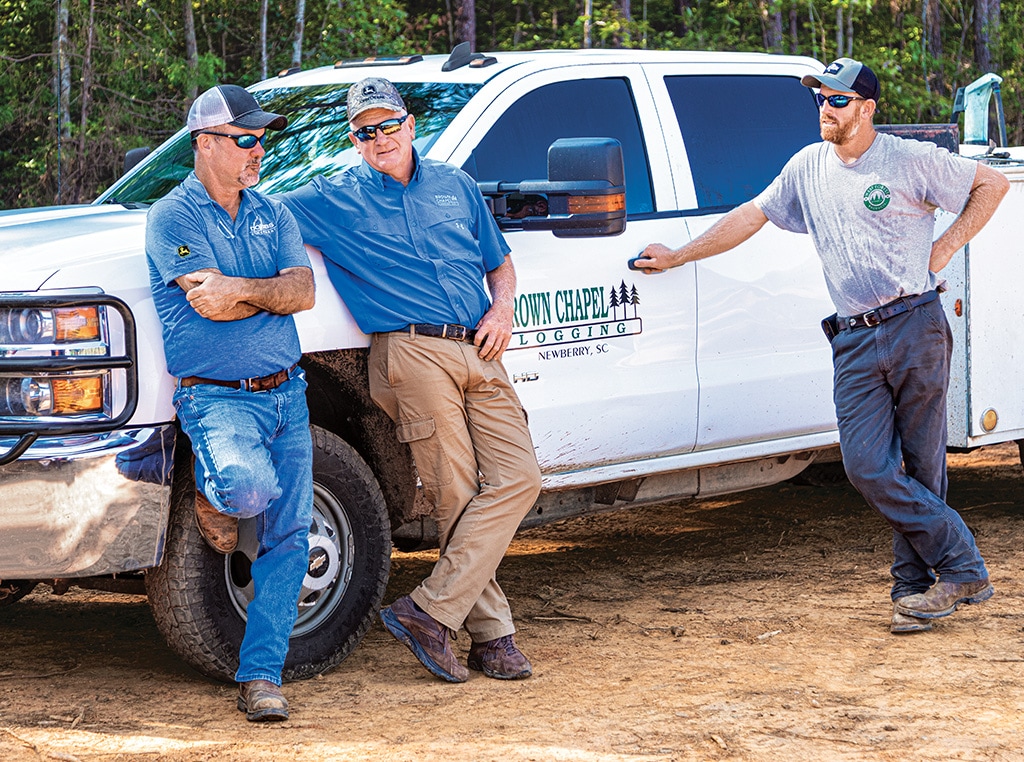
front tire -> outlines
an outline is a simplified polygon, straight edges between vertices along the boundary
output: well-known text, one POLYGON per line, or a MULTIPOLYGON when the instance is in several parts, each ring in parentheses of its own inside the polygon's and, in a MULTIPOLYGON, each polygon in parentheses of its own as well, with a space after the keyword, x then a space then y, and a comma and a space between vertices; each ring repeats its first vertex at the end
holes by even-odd
MULTIPOLYGON (((337 665, 354 650, 373 622, 389 578, 391 546, 390 527, 384 500, 372 471, 349 444, 327 431, 313 425, 314 508, 309 537, 310 558, 283 673, 283 680, 307 679, 337 665)), ((240 522, 238 550, 226 556, 215 553, 200 536, 194 517, 194 480, 186 438, 185 445, 176 458, 167 541, 162 565, 146 574, 146 588, 157 625, 173 651, 195 669, 218 680, 232 681, 238 666, 238 653, 244 631, 246 609, 253 595, 250 567, 258 547, 254 522, 240 522)))

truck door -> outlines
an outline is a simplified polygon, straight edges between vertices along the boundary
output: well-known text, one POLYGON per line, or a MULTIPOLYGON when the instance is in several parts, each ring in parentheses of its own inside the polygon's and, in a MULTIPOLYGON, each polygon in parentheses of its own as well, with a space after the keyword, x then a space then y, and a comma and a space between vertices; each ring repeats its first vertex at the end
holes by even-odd
MULTIPOLYGON (((659 219, 658 210, 675 207, 671 171, 647 84, 639 65, 583 65, 553 69, 523 77, 495 96, 450 159, 481 182, 545 179, 547 149, 555 139, 567 137, 613 137, 622 143, 626 175, 627 225, 623 234, 606 237, 564 238, 547 231, 514 231, 506 234, 518 277, 514 337, 503 359, 528 414, 541 468, 549 476, 663 455, 689 452, 694 448, 697 398, 695 351, 695 300, 693 272, 667 282, 629 270, 626 265, 647 243, 686 232, 680 219, 659 219)), ((522 199, 537 214, 537 199, 522 199)))
MULTIPOLYGON (((691 269, 696 280, 698 329, 696 354, 700 393, 696 449, 706 450, 810 436, 836 439, 830 347, 820 329, 820 319, 833 312, 811 236, 785 233, 768 222, 754 237, 734 250, 678 269, 691 269)), ((771 182, 791 156, 806 145, 819 141, 818 114, 811 91, 799 83, 799 76, 820 70, 809 62, 807 67, 762 62, 645 66, 661 110, 670 152, 686 156, 686 171, 677 173, 677 191, 690 233, 665 242, 675 247, 707 230, 729 210, 753 198, 771 182)))

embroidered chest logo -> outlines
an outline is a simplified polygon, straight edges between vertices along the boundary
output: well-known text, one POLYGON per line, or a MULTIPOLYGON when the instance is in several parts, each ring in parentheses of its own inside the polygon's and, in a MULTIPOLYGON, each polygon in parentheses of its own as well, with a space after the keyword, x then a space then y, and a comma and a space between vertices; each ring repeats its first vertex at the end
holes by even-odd
POLYGON ((440 207, 459 207, 459 202, 457 196, 450 194, 434 194, 435 204, 440 207))
POLYGON ((883 210, 889 204, 891 195, 889 190, 885 185, 879 184, 874 184, 865 191, 863 199, 865 207, 872 212, 877 212, 883 210))
POLYGON ((276 230, 276 223, 273 222, 265 223, 258 219, 250 225, 250 233, 255 236, 273 234, 276 230))
POLYGON ((189 247, 186 245, 180 245, 177 249, 177 255, 182 258, 188 257, 191 253, 189 247))

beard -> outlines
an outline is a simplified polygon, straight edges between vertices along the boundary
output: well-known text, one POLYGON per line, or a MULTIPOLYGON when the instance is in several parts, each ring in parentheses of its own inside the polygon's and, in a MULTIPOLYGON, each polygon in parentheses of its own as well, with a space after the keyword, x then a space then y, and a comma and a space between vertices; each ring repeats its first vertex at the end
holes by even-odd
POLYGON ((247 163, 238 179, 239 183, 244 187, 251 187, 257 184, 260 178, 260 161, 247 163))
POLYGON ((860 124, 859 120, 853 120, 845 125, 835 121, 827 120, 822 116, 819 121, 820 133, 823 140, 838 145, 842 145, 855 138, 859 132, 860 124))

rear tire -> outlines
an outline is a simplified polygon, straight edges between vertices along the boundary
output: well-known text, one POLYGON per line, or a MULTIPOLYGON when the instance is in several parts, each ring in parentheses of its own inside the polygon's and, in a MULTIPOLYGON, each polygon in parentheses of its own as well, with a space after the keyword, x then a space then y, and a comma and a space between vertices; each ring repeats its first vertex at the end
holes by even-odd
MULTIPOLYGON (((309 536, 310 563, 300 596, 298 617, 290 641, 283 677, 286 681, 311 677, 334 667, 354 650, 373 622, 388 582, 391 548, 390 527, 384 500, 372 471, 352 447, 335 435, 313 426, 314 514, 309 536)), ((185 444, 176 457, 170 516, 163 564, 145 575, 147 592, 156 623, 172 650, 183 660, 202 673, 219 680, 233 681, 238 665, 238 654, 245 626, 245 611, 253 593, 249 571, 257 546, 253 522, 240 523, 238 549, 227 557, 214 552, 200 536, 194 517, 194 480, 187 438, 181 437, 185 444)))

